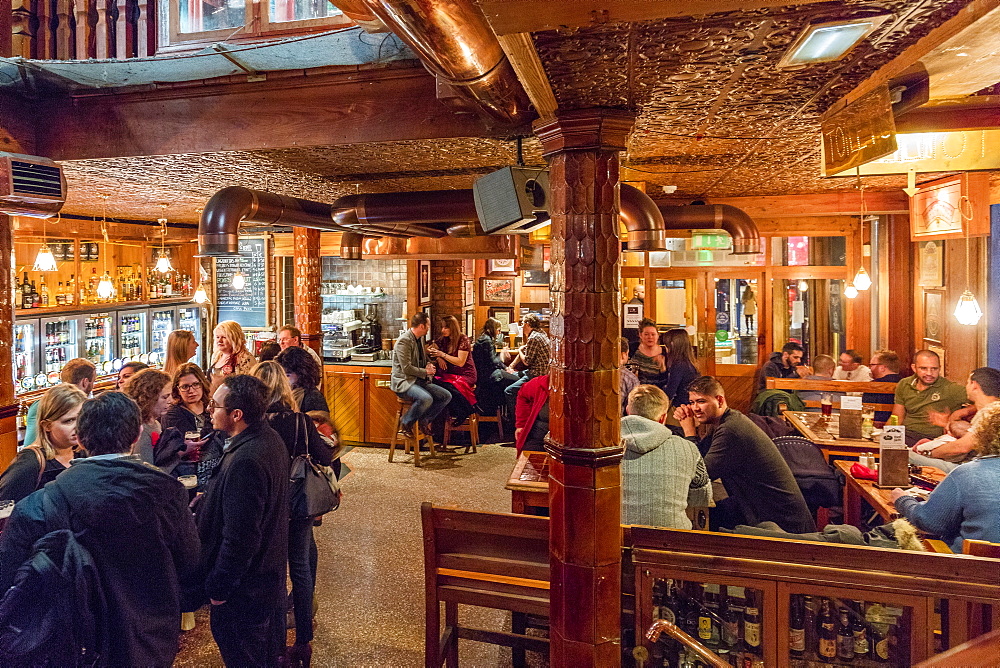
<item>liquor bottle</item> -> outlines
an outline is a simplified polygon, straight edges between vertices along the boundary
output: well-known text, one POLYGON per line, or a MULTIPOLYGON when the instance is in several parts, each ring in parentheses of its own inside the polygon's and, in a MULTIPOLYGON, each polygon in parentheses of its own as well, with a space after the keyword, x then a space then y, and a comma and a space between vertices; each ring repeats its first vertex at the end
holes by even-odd
POLYGON ((750 589, 746 589, 745 596, 745 605, 743 617, 743 640, 746 651, 756 656, 760 654, 761 644, 761 619, 755 592, 750 589))
POLYGON ((64 300, 65 305, 74 305, 77 296, 76 292, 75 275, 71 274, 70 278, 66 285, 66 290, 64 300))
POLYGON ((889 660, 892 665, 907 666, 911 665, 910 656, 910 640, 908 632, 909 626, 909 609, 904 609, 903 614, 889 627, 887 636, 888 642, 889 660))
POLYGON ((720 653, 734 652, 738 650, 739 640, 739 615, 736 610, 732 600, 729 595, 729 591, 727 587, 723 586, 720 593, 720 617, 722 621, 720 633, 720 653))
POLYGON ((49 306, 49 291, 46 280, 43 276, 40 280, 41 285, 40 292, 41 305, 45 307, 49 306))
POLYGON ((705 645, 713 649, 718 646, 718 630, 709 609, 708 604, 709 593, 706 585, 702 584, 700 594, 702 602, 698 610, 698 639, 705 645))
POLYGON ((60 306, 65 304, 64 287, 63 283, 60 280, 57 284, 55 299, 55 303, 60 306))
POLYGON ((840 618, 840 624, 837 630, 836 649, 838 658, 847 661, 852 661, 855 656, 855 645, 851 622, 847 608, 841 608, 839 612, 840 618))
POLYGON ((682 628, 691 636, 697 638, 698 634, 700 609, 700 601, 696 600, 700 597, 700 587, 695 583, 685 583, 685 597, 684 615, 682 628))
POLYGON ((851 603, 852 619, 852 633, 854 637, 854 652, 856 657, 867 657, 870 652, 870 645, 867 626, 864 619, 863 605, 861 601, 854 601, 851 603))
POLYGON ((34 282, 32 282, 31 289, 31 297, 33 308, 37 308, 41 307, 41 300, 40 295, 36 287, 34 282))
POLYGON ((669 586, 666 580, 660 579, 655 579, 652 586, 652 601, 653 609, 652 614, 654 619, 666 619, 663 609, 665 606, 666 592, 669 586))
POLYGON ((32 308, 33 306, 33 301, 31 295, 30 283, 27 272, 24 272, 23 279, 21 286, 21 307, 25 309, 32 308))
POLYGON ((821 659, 831 659, 835 657, 837 652, 837 635, 835 629, 836 623, 832 614, 830 602, 828 599, 823 599, 820 614, 818 620, 818 640, 817 653, 821 659))
POLYGON ((805 616, 804 601, 802 595, 796 595, 792 594, 790 602, 789 637, 789 648, 791 656, 800 657, 804 655, 806 646, 805 641, 805 616))

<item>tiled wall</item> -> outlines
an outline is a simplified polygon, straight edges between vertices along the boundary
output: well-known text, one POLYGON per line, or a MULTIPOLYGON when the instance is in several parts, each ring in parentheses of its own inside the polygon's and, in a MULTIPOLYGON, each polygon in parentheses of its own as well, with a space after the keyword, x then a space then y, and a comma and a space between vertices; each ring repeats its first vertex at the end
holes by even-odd
MULTIPOLYGON (((405 260, 369 260, 353 261, 343 260, 338 257, 322 257, 322 281, 327 282, 338 282, 375 288, 382 287, 387 294, 387 298, 379 299, 383 337, 394 339, 401 325, 396 319, 403 315, 407 296, 407 266, 405 260)), ((361 308, 365 300, 354 298, 340 299, 331 295, 323 295, 324 309, 336 309, 361 308)))

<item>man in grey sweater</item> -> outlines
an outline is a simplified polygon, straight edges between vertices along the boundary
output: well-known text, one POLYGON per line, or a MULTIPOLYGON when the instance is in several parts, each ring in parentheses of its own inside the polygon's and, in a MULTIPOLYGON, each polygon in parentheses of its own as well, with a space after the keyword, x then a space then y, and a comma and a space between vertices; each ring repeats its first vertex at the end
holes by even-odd
POLYGON ((788 533, 805 533, 815 531, 815 524, 800 490, 789 467, 769 437, 746 416, 729 407, 721 384, 712 376, 701 376, 689 385, 690 404, 678 407, 674 415, 680 422, 686 436, 695 440, 699 424, 710 426, 710 431, 697 445, 703 454, 708 474, 712 479, 721 479, 729 497, 718 502, 710 517, 713 530, 721 526, 732 528, 739 524, 754 525, 766 521, 774 522, 788 533))
POLYGON ((692 442, 675 434, 664 424, 670 408, 669 399, 660 388, 649 384, 636 387, 628 394, 627 415, 621 421, 621 432, 625 446, 622 468, 622 523, 691 530, 692 524, 685 511, 688 506, 704 507, 709 505, 712 498, 711 483, 701 456, 692 442))
MULTIPOLYGON (((393 350, 390 389, 403 399, 412 403, 401 419, 400 432, 407 438, 413 438, 413 424, 419 420, 423 424, 428 425, 447 406, 451 399, 450 393, 442 387, 433 384, 436 367, 432 364, 422 343, 423 337, 427 334, 430 325, 428 315, 422 312, 417 312, 411 317, 409 330, 398 338, 393 350)), ((429 434, 429 428, 425 426, 424 431, 429 434)))

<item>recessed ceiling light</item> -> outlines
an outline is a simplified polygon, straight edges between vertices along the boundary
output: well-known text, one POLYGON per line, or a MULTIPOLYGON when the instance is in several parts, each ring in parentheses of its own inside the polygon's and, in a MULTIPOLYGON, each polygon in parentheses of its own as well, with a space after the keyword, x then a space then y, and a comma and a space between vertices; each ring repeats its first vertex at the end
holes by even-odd
POLYGON ((889 14, 867 18, 808 25, 796 39, 778 63, 779 68, 795 67, 804 65, 836 61, 847 55, 858 43, 869 35, 889 18, 889 14))

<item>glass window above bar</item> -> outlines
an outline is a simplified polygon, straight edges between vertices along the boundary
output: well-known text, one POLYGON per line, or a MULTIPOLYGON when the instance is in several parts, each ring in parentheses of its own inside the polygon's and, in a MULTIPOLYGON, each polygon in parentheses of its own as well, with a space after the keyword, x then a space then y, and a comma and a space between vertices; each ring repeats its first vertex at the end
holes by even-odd
POLYGON ((270 22, 275 23, 333 17, 341 14, 340 10, 333 6, 329 0, 270 0, 270 22))
POLYGON ((806 236, 790 236, 771 238, 772 264, 778 266, 846 266, 846 237, 838 236, 828 237, 806 236))

